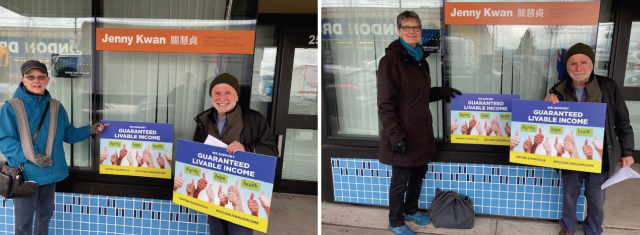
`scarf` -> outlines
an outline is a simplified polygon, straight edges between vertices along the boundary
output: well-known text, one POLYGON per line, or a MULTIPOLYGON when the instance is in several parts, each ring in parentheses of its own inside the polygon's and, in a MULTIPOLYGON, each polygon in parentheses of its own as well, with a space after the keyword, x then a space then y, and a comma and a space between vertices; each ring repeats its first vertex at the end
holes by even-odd
MULTIPOLYGON (((237 104, 234 109, 226 113, 226 129, 224 134, 222 138, 220 136, 220 131, 216 124, 208 125, 210 130, 206 131, 214 137, 220 139, 223 143, 229 144, 235 141, 241 142, 240 140, 240 136, 243 129, 243 125, 242 112, 240 107, 237 104)), ((215 108, 211 111, 209 119, 212 123, 216 123, 215 119, 217 111, 215 108)))
POLYGON ((412 57, 417 61, 420 61, 425 53, 423 51, 419 44, 416 44, 416 47, 413 47, 407 43, 401 38, 400 37, 400 41, 401 43, 412 57))

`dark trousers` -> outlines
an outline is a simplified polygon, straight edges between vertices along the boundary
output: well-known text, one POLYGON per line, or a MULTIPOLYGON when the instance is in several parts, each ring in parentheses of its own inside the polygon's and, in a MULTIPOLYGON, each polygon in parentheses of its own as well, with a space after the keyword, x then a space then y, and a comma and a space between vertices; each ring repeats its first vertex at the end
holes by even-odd
POLYGON ((49 224, 50 220, 53 215, 55 198, 55 191, 56 183, 52 183, 46 185, 38 186, 36 192, 32 195, 28 197, 17 198, 13 198, 15 223, 15 235, 29 235, 33 234, 42 235, 47 235, 49 231, 49 224), (35 226, 35 230, 34 227, 34 212, 36 217, 35 226))
POLYGON ((606 190, 601 190, 601 185, 609 178, 607 170, 601 173, 590 173, 566 170, 562 170, 563 190, 563 205, 562 218, 559 223, 561 228, 566 231, 574 234, 578 227, 578 222, 576 218, 576 210, 577 200, 580 194, 581 189, 584 179, 585 187, 584 193, 587 203, 587 215, 582 225, 585 235, 598 235, 603 233, 602 227, 604 216, 604 203, 606 194, 606 190))
POLYGON ((391 182, 389 190, 389 205, 390 209, 389 214, 389 225, 393 227, 398 227, 404 225, 405 218, 402 214, 415 214, 418 210, 418 202, 422 188, 422 183, 427 171, 427 164, 415 167, 404 167, 392 166, 392 173, 391 182))
POLYGON ((246 227, 241 226, 212 216, 208 216, 208 222, 210 231, 210 235, 253 235, 253 230, 246 227))

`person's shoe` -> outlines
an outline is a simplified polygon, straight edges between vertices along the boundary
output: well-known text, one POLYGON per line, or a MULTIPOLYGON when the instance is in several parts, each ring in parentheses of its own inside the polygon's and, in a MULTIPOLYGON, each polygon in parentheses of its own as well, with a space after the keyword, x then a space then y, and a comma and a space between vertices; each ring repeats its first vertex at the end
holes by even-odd
POLYGON ((414 231, 413 231, 408 227, 405 225, 403 225, 399 227, 394 227, 388 226, 389 230, 390 230, 395 233, 393 234, 400 235, 415 235, 414 231))
POLYGON ((561 230, 559 233, 559 235, 573 235, 573 233, 570 233, 562 229, 561 230))
POLYGON ((405 218, 405 221, 408 221, 416 223, 417 225, 424 226, 430 223, 431 219, 426 215, 419 212, 414 213, 416 214, 411 215, 403 214, 405 218))

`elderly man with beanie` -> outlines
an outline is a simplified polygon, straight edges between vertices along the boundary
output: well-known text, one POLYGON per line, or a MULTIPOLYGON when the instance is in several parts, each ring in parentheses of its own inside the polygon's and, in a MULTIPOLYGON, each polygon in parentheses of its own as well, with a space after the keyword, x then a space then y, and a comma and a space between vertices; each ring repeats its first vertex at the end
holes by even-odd
POLYGON ((630 124, 629 113, 620 88, 612 79, 594 74, 593 69, 595 55, 592 47, 579 43, 570 47, 565 56, 566 68, 564 79, 550 89, 550 94, 543 100, 552 101, 554 105, 560 101, 607 103, 603 142, 594 139, 593 144, 597 152, 601 155, 602 163, 602 173, 591 173, 566 170, 562 170, 561 176, 563 180, 563 211, 560 223, 561 230, 560 235, 574 234, 579 226, 576 217, 576 205, 583 181, 585 185, 584 195, 587 201, 587 215, 582 226, 586 235, 603 234, 603 229, 605 190, 600 187, 614 172, 619 161, 621 167, 630 167, 634 162, 632 155, 634 147, 634 135, 630 124))
MULTIPOLYGON (((248 108, 241 107, 237 104, 239 100, 240 90, 240 86, 238 80, 227 72, 216 77, 211 83, 209 87, 209 91, 213 107, 199 114, 194 118, 197 124, 194 136, 193 141, 203 143, 209 135, 219 139, 228 145, 226 151, 230 153, 234 153, 238 151, 243 151, 272 156, 277 156, 278 152, 274 137, 266 119, 258 112, 248 108)), ((208 221, 210 228, 210 234, 227 234, 236 235, 253 234, 253 230, 221 219, 209 216, 208 221)), ((238 192, 237 197, 238 203, 233 203, 235 211, 243 211, 241 200, 238 192)), ((265 210, 267 215, 269 214, 270 202, 261 200, 262 206, 265 210)), ((225 193, 221 191, 217 194, 221 198, 228 198, 225 193)), ((237 188, 234 190, 241 190, 237 188)))
POLYGON ((13 198, 15 230, 15 235, 29 235, 33 234, 44 235, 48 234, 50 220, 53 215, 56 183, 61 181, 69 175, 64 149, 63 142, 71 144, 85 140, 92 135, 99 134, 108 124, 102 124, 98 123, 78 128, 74 127, 70 122, 64 107, 60 102, 52 98, 46 87, 50 80, 45 64, 35 60, 28 60, 21 67, 22 76, 21 81, 14 95, 0 110, 0 151, 7 159, 7 164, 11 167, 23 167, 26 180, 37 182, 37 191, 30 196, 13 198), (34 225, 34 213, 37 219, 34 225))

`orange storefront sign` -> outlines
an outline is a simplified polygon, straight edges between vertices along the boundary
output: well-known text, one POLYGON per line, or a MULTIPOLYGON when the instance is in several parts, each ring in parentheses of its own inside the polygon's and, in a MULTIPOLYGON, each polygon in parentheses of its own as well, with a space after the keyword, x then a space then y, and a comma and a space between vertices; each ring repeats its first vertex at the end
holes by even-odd
POLYGON ((446 2, 444 6, 445 10, 445 24, 448 25, 598 25, 600 1, 592 1, 590 2, 472 2, 446 2))
POLYGON ((111 51, 159 52, 190 53, 210 53, 233 54, 254 54, 255 31, 251 30, 192 30, 170 29, 141 29, 119 28, 97 28, 96 33, 96 50, 111 51))

